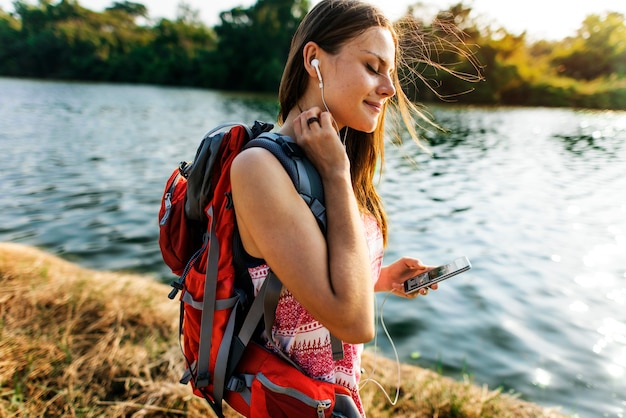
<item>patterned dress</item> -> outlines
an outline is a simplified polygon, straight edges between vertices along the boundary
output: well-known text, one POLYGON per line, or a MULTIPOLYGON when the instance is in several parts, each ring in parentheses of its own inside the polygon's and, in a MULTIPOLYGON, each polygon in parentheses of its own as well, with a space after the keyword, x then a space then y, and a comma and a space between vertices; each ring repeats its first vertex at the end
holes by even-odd
MULTIPOLYGON (((360 377, 362 344, 343 344, 344 352, 344 359, 337 361, 333 361, 329 331, 305 310, 287 289, 283 289, 276 310, 276 318, 273 330, 273 336, 279 347, 310 376, 319 380, 337 383, 349 389, 361 415, 365 416, 361 400, 358 391, 358 385, 360 377)), ((374 217, 370 215, 362 215, 369 250, 372 273, 374 280, 373 287, 381 271, 383 255, 383 240, 381 231, 374 217)), ((269 267, 264 264, 249 269, 253 282, 256 294, 261 287, 269 271, 269 267)), ((272 349, 270 344, 267 348, 272 349)))

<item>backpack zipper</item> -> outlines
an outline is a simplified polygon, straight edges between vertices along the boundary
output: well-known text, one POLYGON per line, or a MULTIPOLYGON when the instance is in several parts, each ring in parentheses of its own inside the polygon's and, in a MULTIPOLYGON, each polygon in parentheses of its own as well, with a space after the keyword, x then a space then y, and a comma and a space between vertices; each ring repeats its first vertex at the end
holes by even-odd
POLYGON ((171 210, 172 205, 171 200, 178 179, 181 174, 177 174, 169 188, 167 192, 165 193, 164 198, 165 211, 163 216, 159 223, 160 226, 164 226, 168 220, 171 210))
POLYGON ((277 385, 269 380, 263 373, 259 372, 256 376, 260 383, 271 391, 276 393, 280 393, 294 398, 308 406, 316 409, 318 418, 324 418, 324 411, 331 407, 332 403, 331 400, 320 400, 314 399, 295 389, 277 385))

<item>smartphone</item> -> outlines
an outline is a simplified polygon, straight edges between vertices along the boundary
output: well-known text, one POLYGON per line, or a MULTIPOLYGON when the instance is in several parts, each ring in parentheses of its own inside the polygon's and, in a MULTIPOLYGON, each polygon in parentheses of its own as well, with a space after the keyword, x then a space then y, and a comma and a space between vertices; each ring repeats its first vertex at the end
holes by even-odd
POLYGON ((467 257, 463 256, 454 260, 453 262, 439 266, 429 271, 412 278, 404 282, 404 290, 406 294, 412 293, 420 289, 442 281, 470 269, 471 268, 471 264, 467 257))

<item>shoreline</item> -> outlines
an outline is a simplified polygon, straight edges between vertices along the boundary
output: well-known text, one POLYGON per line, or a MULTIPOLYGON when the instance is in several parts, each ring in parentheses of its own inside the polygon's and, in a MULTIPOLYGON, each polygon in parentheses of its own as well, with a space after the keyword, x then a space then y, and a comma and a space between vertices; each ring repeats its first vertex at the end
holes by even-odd
MULTIPOLYGON (((5 416, 159 416, 214 416, 205 401, 192 395, 190 387, 178 383, 183 368, 180 348, 177 341, 179 303, 168 299, 169 287, 147 276, 89 270, 30 246, 0 242, 0 389, 0 415, 5 416)), ((373 377, 383 389, 372 383, 364 384, 361 393, 368 417, 535 417, 565 417, 557 408, 547 408, 522 400, 517 396, 465 381, 461 382, 413 365, 401 364, 401 384, 399 400, 394 406, 387 400, 385 392, 393 399, 397 385, 396 362, 366 349, 362 359, 365 370, 374 370, 373 377)), ((227 408, 226 417, 240 416, 227 408)))

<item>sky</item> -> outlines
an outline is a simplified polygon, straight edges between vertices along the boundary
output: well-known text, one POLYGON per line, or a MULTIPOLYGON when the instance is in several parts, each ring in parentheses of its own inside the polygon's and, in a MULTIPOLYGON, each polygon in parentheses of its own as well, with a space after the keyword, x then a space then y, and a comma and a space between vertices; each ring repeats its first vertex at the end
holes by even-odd
MULTIPOLYGON (((466 0, 462 3, 473 8, 473 18, 478 18, 480 22, 492 23, 505 28, 511 33, 516 34, 526 31, 529 38, 559 40, 574 34, 586 16, 593 13, 602 14, 608 11, 615 11, 626 15, 626 0, 529 0, 514 2, 502 0, 466 0)), ((249 7, 257 0, 182 0, 195 10, 199 10, 201 20, 211 27, 219 22, 219 12, 239 6, 249 7)), ((163 17, 174 20, 180 0, 131 0, 145 5, 148 9, 151 18, 156 19, 163 17)), ((366 0, 376 5, 393 20, 401 16, 409 4, 416 4, 420 0, 366 0)), ((102 11, 116 0, 78 0, 82 6, 95 11, 102 11)), ((445 9, 461 0, 422 0, 423 3, 433 7, 435 11, 445 9)), ((12 0, 0 0, 0 6, 6 11, 12 11, 12 0)), ((35 5, 38 0, 26 0, 35 5)), ((315 4, 320 0, 310 0, 310 4, 315 4)))

